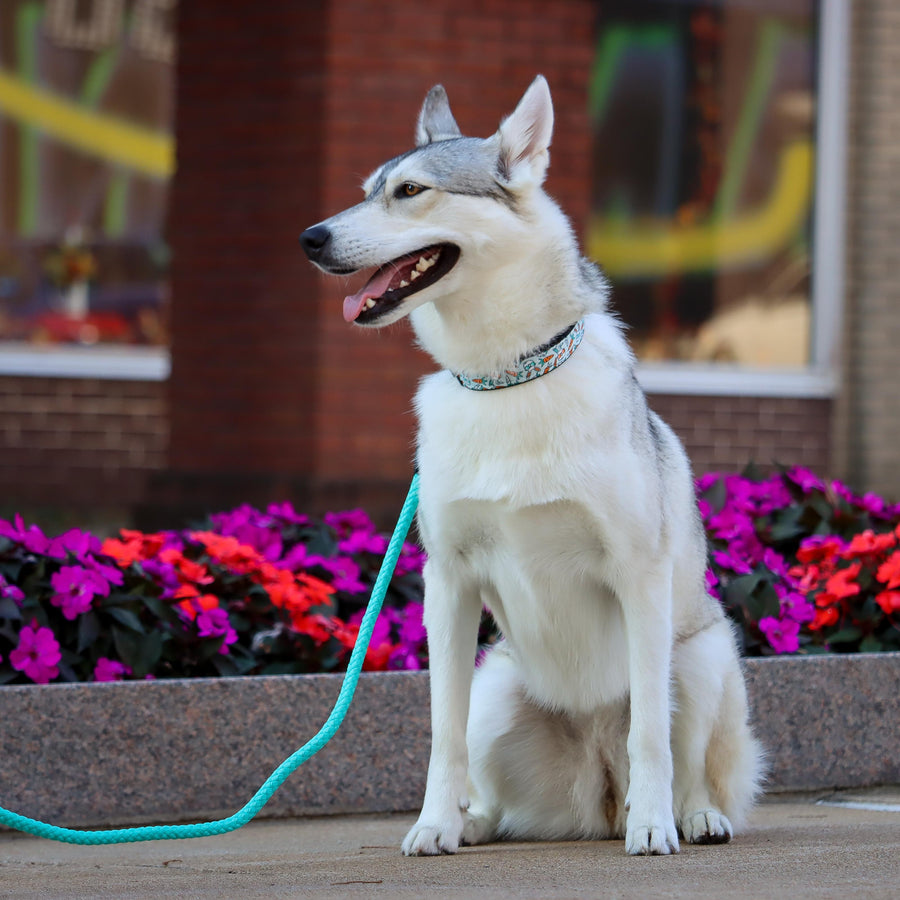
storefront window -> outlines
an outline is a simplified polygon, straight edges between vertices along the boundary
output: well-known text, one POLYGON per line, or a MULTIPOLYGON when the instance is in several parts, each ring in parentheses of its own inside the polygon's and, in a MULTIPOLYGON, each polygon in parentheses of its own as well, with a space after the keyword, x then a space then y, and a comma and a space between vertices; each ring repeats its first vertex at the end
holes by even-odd
POLYGON ((173 168, 174 0, 5 0, 0 6, 0 339, 7 347, 137 345, 164 347, 167 343, 166 312, 168 249, 163 235, 167 192, 173 168))
POLYGON ((616 304, 640 359, 645 362, 720 363, 755 369, 803 370, 814 362, 812 281, 817 69, 818 9, 814 0, 723 0, 602 0, 599 17, 597 51, 589 92, 594 138, 592 215, 587 242, 589 254, 601 263, 615 285, 616 304))

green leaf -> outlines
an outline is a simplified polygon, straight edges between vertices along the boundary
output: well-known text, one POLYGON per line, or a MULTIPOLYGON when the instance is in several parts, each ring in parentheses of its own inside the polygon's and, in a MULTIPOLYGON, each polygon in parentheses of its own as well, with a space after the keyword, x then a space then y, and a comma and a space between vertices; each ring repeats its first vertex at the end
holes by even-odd
POLYGON ((140 678, 149 673, 161 657, 164 637, 160 632, 153 632, 145 636, 140 636, 117 626, 113 626, 113 640, 118 654, 123 663, 130 667, 134 676, 140 678))
POLYGON ((95 642, 101 633, 101 628, 99 620, 95 612, 91 610, 79 617, 77 643, 77 652, 81 653, 95 642))
POLYGON ((168 602, 160 598, 148 595, 141 598, 143 605, 160 621, 172 624, 180 624, 183 620, 175 608, 168 602))
POLYGON ((756 570, 733 578, 727 585, 724 592, 724 598, 726 605, 734 607, 739 606, 745 606, 751 596, 763 579, 762 571, 756 570))
POLYGON ((847 626, 828 636, 826 641, 830 644, 834 644, 851 643, 857 641, 861 636, 861 630, 853 626, 847 626))
POLYGON ((884 644, 878 639, 872 635, 868 635, 860 641, 859 651, 865 653, 882 651, 880 650, 884 649, 884 644))
POLYGON ((770 616, 777 617, 780 611, 780 600, 771 583, 764 581, 744 602, 749 615, 757 622, 763 618, 770 616))
POLYGON ((139 634, 145 634, 145 629, 137 615, 132 610, 114 606, 105 608, 105 611, 113 618, 126 627, 139 634))
POLYGON ((22 616, 21 611, 17 603, 10 597, 0 597, 0 618, 4 619, 21 620, 22 616))

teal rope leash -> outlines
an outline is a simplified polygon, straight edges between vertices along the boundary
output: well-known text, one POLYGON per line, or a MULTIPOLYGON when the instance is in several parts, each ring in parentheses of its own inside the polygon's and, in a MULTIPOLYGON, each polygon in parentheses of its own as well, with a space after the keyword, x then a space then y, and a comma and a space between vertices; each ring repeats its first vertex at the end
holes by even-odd
POLYGON ((67 843, 87 845, 112 844, 167 839, 183 839, 222 834, 236 830, 251 821, 290 775, 302 764, 325 746, 339 729, 352 701, 375 624, 418 503, 418 472, 413 478, 372 592, 337 700, 329 716, 317 734, 280 764, 248 802, 239 811, 228 817, 206 823, 154 826, 141 826, 98 831, 65 828, 38 821, 0 807, 0 824, 36 836, 67 843))

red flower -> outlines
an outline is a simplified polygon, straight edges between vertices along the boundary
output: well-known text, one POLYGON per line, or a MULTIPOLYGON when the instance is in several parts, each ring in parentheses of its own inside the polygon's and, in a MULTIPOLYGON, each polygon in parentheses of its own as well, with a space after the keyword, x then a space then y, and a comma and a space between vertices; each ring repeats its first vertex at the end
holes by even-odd
POLYGON ((881 608, 886 615, 890 615, 896 612, 900 612, 900 591, 883 591, 875 596, 875 601, 881 608))
POLYGON ((848 559, 864 556, 873 556, 883 553, 896 545, 896 539, 893 533, 876 534, 871 530, 867 530, 854 536, 850 543, 840 554, 843 558, 848 559))
POLYGON ((816 614, 813 620, 808 626, 811 631, 816 631, 820 629, 837 623, 839 616, 837 609, 834 606, 816 610, 816 614))
POLYGON ((861 587, 854 580, 861 570, 861 563, 857 562, 844 569, 840 569, 829 576, 826 582, 825 590, 816 600, 817 605, 826 606, 839 600, 854 596, 860 593, 861 587))
POLYGON ((900 587, 900 551, 896 551, 884 562, 879 567, 877 573, 877 578, 881 583, 886 584, 889 589, 900 587))

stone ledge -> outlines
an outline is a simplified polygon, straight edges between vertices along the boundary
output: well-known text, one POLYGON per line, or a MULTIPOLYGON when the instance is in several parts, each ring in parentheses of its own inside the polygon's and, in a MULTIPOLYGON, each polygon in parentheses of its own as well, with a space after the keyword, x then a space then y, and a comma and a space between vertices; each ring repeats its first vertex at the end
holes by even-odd
MULTIPOLYGON (((339 690, 341 675, 317 675, 9 687, 0 687, 0 806, 59 825, 86 826, 162 823, 223 817, 242 807, 279 763, 315 734, 328 715, 339 690)), ((746 660, 745 669, 757 730, 771 755, 770 791, 814 790, 900 783, 900 756, 896 742, 896 724, 900 716, 900 653, 746 660)), ((269 817, 414 810, 422 799, 429 748, 428 678, 426 673, 364 674, 345 723, 331 743, 286 781, 260 814, 269 817)))

